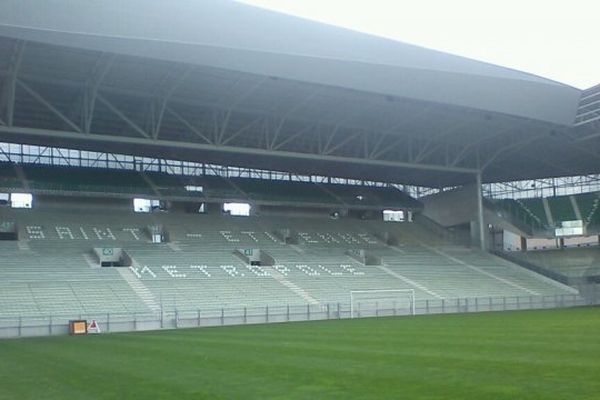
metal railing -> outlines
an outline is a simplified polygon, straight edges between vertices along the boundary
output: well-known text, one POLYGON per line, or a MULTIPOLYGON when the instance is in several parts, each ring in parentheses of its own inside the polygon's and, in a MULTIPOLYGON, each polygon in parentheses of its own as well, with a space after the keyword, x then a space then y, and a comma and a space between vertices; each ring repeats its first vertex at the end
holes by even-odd
MULTIPOLYGON (((260 307, 245 307, 185 310, 163 310, 158 313, 131 313, 127 314, 107 313, 49 316, 0 317, 0 338, 60 335, 68 334, 70 320, 96 320, 102 332, 120 332, 236 325, 357 318, 412 315, 412 304, 404 305, 388 302, 371 302, 367 301, 354 308, 356 310, 352 316, 350 303, 333 303, 322 305, 275 305, 260 307)), ((542 296, 489 297, 415 300, 414 315, 544 309, 561 308, 600 304, 600 292, 596 289, 595 295, 586 299, 576 294, 569 294, 542 296)))

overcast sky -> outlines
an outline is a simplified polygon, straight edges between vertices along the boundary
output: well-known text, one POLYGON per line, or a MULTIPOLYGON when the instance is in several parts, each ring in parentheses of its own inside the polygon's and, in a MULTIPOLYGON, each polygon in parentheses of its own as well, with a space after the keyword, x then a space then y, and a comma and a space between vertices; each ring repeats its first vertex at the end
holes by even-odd
POLYGON ((532 73, 580 88, 587 88, 600 83, 600 0, 362 0, 242 0, 243 2, 323 22, 480 60, 532 73))

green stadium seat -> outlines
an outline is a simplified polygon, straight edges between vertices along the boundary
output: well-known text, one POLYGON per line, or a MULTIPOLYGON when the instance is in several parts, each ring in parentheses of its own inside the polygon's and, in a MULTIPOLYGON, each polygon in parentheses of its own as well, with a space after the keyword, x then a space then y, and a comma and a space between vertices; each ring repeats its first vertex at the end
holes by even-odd
POLYGON ((31 188, 36 190, 57 191, 91 192, 114 193, 140 194, 145 195, 153 195, 154 193, 138 172, 134 171, 90 168, 76 168, 61 166, 33 165, 23 165, 23 169, 31 188))
POLYGON ((23 184, 16 174, 13 163, 0 162, 0 188, 11 189, 23 189, 23 184))
POLYGON ((577 218, 569 197, 570 196, 560 196, 558 197, 551 197, 547 199, 554 219, 555 223, 562 221, 569 221, 576 220, 577 218))
POLYGON ((511 199, 501 199, 499 200, 495 200, 493 203, 503 211, 508 213, 517 220, 535 228, 541 228, 545 226, 545 214, 543 218, 537 215, 528 208, 522 201, 511 199))
POLYGON ((600 225, 600 193, 596 192, 597 193, 589 193, 578 195, 576 196, 576 200, 580 209, 582 216, 586 224, 594 226, 600 225))
POLYGON ((530 213, 531 217, 537 221, 539 221, 542 226, 550 226, 548 219, 547 219, 545 210, 543 204, 542 199, 538 198, 531 199, 525 199, 517 200, 528 213, 530 213))

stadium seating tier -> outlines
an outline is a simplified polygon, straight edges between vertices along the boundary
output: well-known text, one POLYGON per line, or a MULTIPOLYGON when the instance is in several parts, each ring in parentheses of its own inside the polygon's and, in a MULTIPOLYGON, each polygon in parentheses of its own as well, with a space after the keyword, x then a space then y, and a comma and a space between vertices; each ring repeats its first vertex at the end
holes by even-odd
POLYGON ((195 215, 177 212, 159 212, 148 214, 105 208, 91 209, 83 207, 67 210, 61 208, 41 210, 1 210, 0 220, 17 222, 21 240, 0 242, 0 251, 3 255, 0 267, 0 316, 156 312, 162 308, 185 310, 308 304, 348 303, 350 291, 372 289, 414 289, 417 299, 448 299, 474 297, 524 296, 570 293, 565 288, 488 254, 459 246, 447 246, 418 224, 303 217, 234 217, 215 215, 195 215), (123 248, 131 258, 131 267, 99 268, 91 249, 106 246, 123 248), (236 250, 261 249, 276 261, 274 265, 250 266, 235 254, 236 250), (351 256, 357 249, 366 249, 381 259, 381 265, 364 265, 351 256), (169 243, 155 244, 150 242, 147 226, 163 226, 170 239, 169 243), (297 244, 285 244, 278 231, 288 228, 297 244), (386 233, 399 239, 400 246, 388 246, 380 240, 386 233))

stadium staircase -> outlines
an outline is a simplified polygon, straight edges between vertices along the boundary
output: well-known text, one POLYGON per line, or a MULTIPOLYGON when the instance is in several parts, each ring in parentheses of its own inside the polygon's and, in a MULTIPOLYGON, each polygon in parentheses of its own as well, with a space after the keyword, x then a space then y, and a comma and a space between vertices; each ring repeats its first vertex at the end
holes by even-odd
POLYGON ((542 198, 543 209, 549 226, 555 226, 555 220, 553 216, 552 211, 550 208, 549 203, 547 198, 542 198))
POLYGON ((141 274, 139 274, 135 268, 131 269, 121 268, 117 268, 117 270, 121 276, 127 283, 129 286, 151 311, 157 313, 161 311, 161 306, 157 302, 155 297, 151 291, 147 288, 139 278, 141 278, 141 274))
POLYGON ((574 213, 576 221, 577 220, 583 220, 583 215, 582 217, 581 211, 576 200, 575 196, 570 195, 569 197, 568 195, 569 201, 570 203, 574 213))

